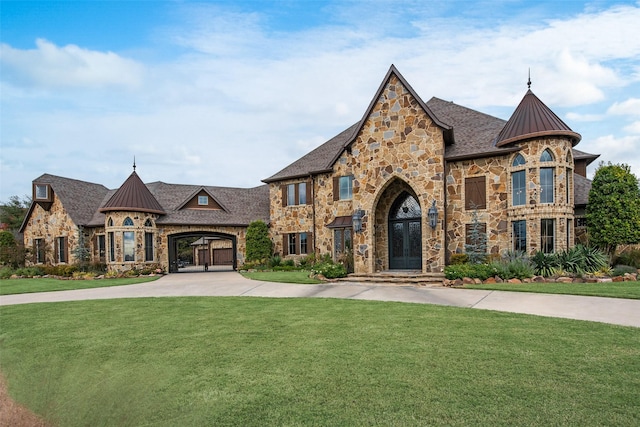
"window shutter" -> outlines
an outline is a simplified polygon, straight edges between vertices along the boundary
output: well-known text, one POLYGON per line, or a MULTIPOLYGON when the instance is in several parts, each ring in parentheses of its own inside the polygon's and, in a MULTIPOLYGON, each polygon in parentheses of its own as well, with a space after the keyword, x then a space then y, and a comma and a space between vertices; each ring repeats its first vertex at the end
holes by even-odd
POLYGON ((283 234, 283 256, 289 255, 288 254, 288 234, 283 234))
POLYGON ((335 201, 339 200, 339 177, 333 177, 333 200, 335 201))
POLYGON ((312 183, 309 179, 306 184, 306 204, 312 204, 312 199, 311 201, 312 194, 311 187, 312 183))
POLYGON ((296 205, 299 204, 299 184, 295 184, 294 189, 295 187, 294 194, 294 202, 296 205))
POLYGON ((286 207, 287 205, 287 185, 281 185, 282 199, 282 207, 286 207))
POLYGON ((68 242, 68 238, 66 237, 63 238, 64 257, 64 261, 68 263, 69 263, 69 259, 68 242))
POLYGON ((59 243, 58 238, 55 238, 54 241, 54 262, 57 264, 59 261, 59 243))
POLYGON ((486 209, 486 185, 485 176, 480 177, 466 178, 465 181, 465 210, 482 209, 486 209))
POLYGON ((298 233, 297 235, 296 233, 295 246, 295 254, 298 255, 300 254, 300 250, 301 240, 298 233))
POLYGON ((310 254, 315 253, 315 249, 314 245, 313 234, 312 232, 308 232, 307 235, 307 253, 310 254))

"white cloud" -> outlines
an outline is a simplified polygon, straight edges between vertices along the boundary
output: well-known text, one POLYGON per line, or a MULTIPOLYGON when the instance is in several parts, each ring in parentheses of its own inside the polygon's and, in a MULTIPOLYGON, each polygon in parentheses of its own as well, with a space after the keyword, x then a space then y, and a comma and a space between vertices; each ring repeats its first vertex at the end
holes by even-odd
POLYGON ((0 56, 4 73, 8 73, 12 81, 28 80, 27 84, 34 83, 39 86, 52 87, 91 87, 114 86, 136 86, 140 83, 143 72, 143 67, 135 61, 120 56, 112 52, 101 52, 84 49, 75 45, 60 47, 44 39, 37 39, 36 44, 36 49, 28 50, 15 49, 3 42, 0 46, 0 56))
POLYGON ((624 163, 630 165, 632 170, 636 175, 640 169, 640 157, 638 154, 640 151, 640 135, 635 135, 619 137, 612 135, 605 135, 597 138, 588 145, 592 152, 603 153, 599 160, 615 163, 624 163))
POLYGON ((565 115, 568 120, 580 122, 593 122, 600 121, 606 116, 603 114, 586 114, 570 112, 565 115))
MULTIPOLYGON (((625 132, 632 134, 636 134, 640 135, 640 121, 636 121, 628 125, 623 128, 625 132)), ((640 156, 640 147, 638 147, 639 153, 636 155, 640 156)))
POLYGON ((608 109, 607 113, 610 114, 619 115, 640 116, 640 98, 630 98, 624 101, 615 103, 608 109))

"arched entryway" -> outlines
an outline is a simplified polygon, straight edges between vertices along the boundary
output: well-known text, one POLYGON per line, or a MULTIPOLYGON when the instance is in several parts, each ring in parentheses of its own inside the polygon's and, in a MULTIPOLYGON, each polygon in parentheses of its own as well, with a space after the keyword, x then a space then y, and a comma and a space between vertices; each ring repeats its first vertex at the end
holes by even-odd
POLYGON ((392 270, 421 270, 422 266, 422 231, 421 222, 422 214, 420 205, 414 196, 404 190, 395 200, 389 212, 388 220, 389 262, 389 268, 392 270))
MULTIPOLYGON (((219 240, 227 240, 231 241, 232 250, 231 251, 232 260, 226 259, 227 255, 221 261, 221 265, 228 265, 230 269, 237 270, 237 239, 235 235, 216 232, 198 231, 191 231, 189 232, 176 233, 168 236, 169 260, 169 273, 175 273, 179 272, 178 242, 182 239, 195 238, 202 239, 203 247, 209 247, 209 242, 219 240)), ((214 265, 216 261, 216 257, 215 248, 213 253, 209 253, 206 248, 206 259, 207 265, 214 265)), ((195 256, 200 256, 198 251, 195 256)), ((205 262, 199 262, 202 266, 205 262)), ((197 241, 193 243, 199 243, 197 241)))

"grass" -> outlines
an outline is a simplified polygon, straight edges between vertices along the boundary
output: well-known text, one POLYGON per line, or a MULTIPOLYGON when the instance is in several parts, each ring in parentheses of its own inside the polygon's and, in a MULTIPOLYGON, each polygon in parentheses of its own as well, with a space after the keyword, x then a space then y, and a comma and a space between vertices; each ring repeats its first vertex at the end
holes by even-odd
POLYGON ((309 271, 299 271, 265 271, 249 272, 241 273, 244 277, 255 280, 274 282, 285 283, 312 284, 324 283, 321 280, 315 279, 309 277, 310 273, 309 271))
POLYGON ((526 292, 591 296, 596 296, 633 299, 640 299, 640 281, 630 281, 627 282, 587 283, 533 283, 511 284, 507 283, 495 284, 465 285, 465 288, 474 289, 526 292))
POLYGON ((139 277, 90 280, 63 280, 52 278, 35 278, 13 279, 6 279, 0 280, 0 295, 5 295, 53 291, 83 289, 125 285, 141 283, 157 280, 160 276, 152 277, 139 277))
POLYGON ((640 329, 587 322, 439 306, 368 301, 317 299, 199 298, 184 297, 86 301, 1 307, 0 359, 11 395, 55 425, 75 426, 94 425, 211 425, 232 426, 287 425, 360 426, 463 425, 529 426, 548 425, 601 425, 635 426, 640 425, 640 329))

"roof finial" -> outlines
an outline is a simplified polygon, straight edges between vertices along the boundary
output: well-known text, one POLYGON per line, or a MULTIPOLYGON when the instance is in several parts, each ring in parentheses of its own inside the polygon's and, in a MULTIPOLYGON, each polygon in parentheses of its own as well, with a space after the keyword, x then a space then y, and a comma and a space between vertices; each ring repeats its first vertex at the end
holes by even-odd
POLYGON ((134 155, 133 168, 133 169, 135 173, 136 166, 135 157, 134 155))
POLYGON ((528 76, 528 80, 527 84, 529 90, 531 86, 530 68, 529 67, 528 76))

